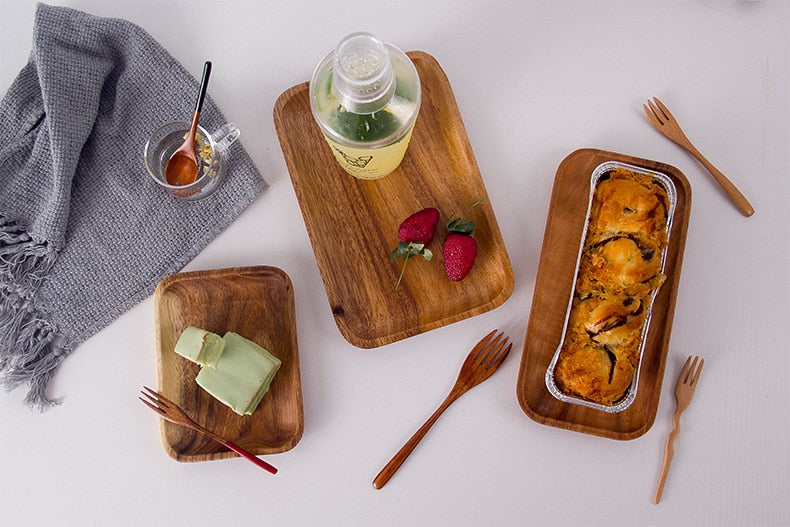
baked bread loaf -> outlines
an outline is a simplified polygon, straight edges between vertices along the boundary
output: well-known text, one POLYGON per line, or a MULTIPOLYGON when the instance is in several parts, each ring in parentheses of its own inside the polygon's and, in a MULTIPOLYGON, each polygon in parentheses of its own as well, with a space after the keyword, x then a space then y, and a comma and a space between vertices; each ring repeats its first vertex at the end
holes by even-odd
POLYGON ((653 297, 665 278, 662 272, 662 255, 668 241, 669 199, 663 186, 651 177, 618 167, 605 174, 599 179, 594 191, 585 239, 582 250, 566 332, 553 372, 556 385, 564 394, 608 406, 615 405, 626 396, 638 367, 643 329, 653 297))

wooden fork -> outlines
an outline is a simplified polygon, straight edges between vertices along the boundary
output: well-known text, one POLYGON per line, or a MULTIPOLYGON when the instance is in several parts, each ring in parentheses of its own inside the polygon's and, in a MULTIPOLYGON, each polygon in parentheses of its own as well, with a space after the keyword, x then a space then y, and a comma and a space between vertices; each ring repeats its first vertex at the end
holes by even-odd
POLYGON ((677 408, 673 417, 673 429, 667 439, 663 464, 654 500, 655 505, 660 501, 669 468, 674 452, 674 441, 678 434, 680 429, 680 417, 682 413, 690 404, 704 364, 704 359, 700 359, 696 356, 692 359, 690 355, 685 362, 680 374, 676 385, 675 394, 677 402, 677 408), (698 359, 699 363, 697 367, 698 359))
POLYGON ((747 217, 754 213, 754 209, 745 197, 727 177, 707 160, 694 146, 684 133, 676 120, 665 105, 655 96, 653 101, 649 100, 643 108, 648 118, 655 128, 665 136, 688 151, 705 167, 724 190, 739 210, 747 217))
POLYGON ((192 420, 180 407, 170 400, 148 387, 144 386, 144 390, 141 391, 142 397, 138 397, 141 401, 156 412, 163 418, 173 423, 188 427, 201 433, 222 444, 228 448, 262 468, 273 474, 277 474, 277 469, 241 447, 230 441, 226 440, 192 420))
POLYGON ((462 365, 455 384, 446 398, 439 407, 423 425, 407 442, 378 474, 373 482, 373 487, 380 490, 399 468, 443 412, 456 400, 462 395, 488 378, 499 368, 512 348, 512 343, 508 343, 508 337, 501 333, 494 337, 498 330, 493 330, 480 341, 471 351, 462 365))

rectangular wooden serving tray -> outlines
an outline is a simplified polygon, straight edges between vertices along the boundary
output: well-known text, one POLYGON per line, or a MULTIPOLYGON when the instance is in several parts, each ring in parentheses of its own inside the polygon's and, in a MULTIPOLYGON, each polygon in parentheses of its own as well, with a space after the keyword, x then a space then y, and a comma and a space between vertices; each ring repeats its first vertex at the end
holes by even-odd
POLYGON ((362 348, 377 347, 488 311, 504 303, 513 291, 514 282, 511 264, 448 79, 435 59, 424 52, 408 52, 419 73, 422 87, 422 102, 409 147, 399 168, 384 178, 371 181, 357 179, 346 173, 336 161, 311 113, 308 82, 290 88, 279 97, 274 108, 274 122, 336 324, 347 342, 362 348), (441 254, 444 226, 451 216, 461 216, 471 204, 481 199, 486 200, 468 216, 477 224, 478 257, 470 274, 462 282, 452 282, 445 275, 441 254), (441 215, 436 237, 429 246, 434 256, 431 262, 418 258, 411 258, 399 290, 393 290, 400 271, 400 261, 390 262, 390 253, 396 247, 398 226, 406 217, 425 207, 436 207, 441 215))
POLYGON ((554 183, 530 315, 517 383, 517 397, 524 412, 532 419, 543 424, 618 440, 630 440, 643 435, 653 424, 658 407, 680 276, 691 204, 691 188, 686 178, 678 169, 662 163, 594 149, 581 149, 572 153, 564 159, 558 168, 554 183), (666 280, 659 290, 652 307, 652 315, 643 354, 638 391, 634 402, 620 413, 607 413, 601 410, 561 401, 552 396, 545 385, 545 374, 562 336, 566 313, 575 278, 575 268, 588 208, 591 174, 598 165, 607 161, 617 161, 663 173, 675 183, 677 200, 665 263, 666 280))
MULTIPOLYGON (((256 266, 189 272, 171 275, 160 282, 154 294, 154 314, 159 392, 183 408, 195 421, 256 455, 284 452, 294 447, 302 437, 304 417, 299 364, 293 286, 286 272, 274 267, 256 266), (230 330, 261 345, 281 360, 282 364, 266 394, 253 414, 240 416, 205 392, 195 381, 200 367, 172 351, 183 330, 188 326, 196 326, 221 335, 230 330)), ((190 462, 229 458, 237 455, 220 444, 190 429, 161 420, 161 439, 167 453, 178 461, 190 462)))

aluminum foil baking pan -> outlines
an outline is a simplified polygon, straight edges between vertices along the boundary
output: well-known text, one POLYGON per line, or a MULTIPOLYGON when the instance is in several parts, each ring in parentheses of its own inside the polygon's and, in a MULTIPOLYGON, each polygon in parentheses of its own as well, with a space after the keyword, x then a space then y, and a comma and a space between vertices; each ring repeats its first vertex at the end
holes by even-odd
MULTIPOLYGON (((580 405, 610 413, 622 412, 632 404, 636 397, 646 339, 650 324, 653 300, 657 291, 652 292, 641 334, 639 353, 639 362, 631 385, 621 399, 613 405, 605 405, 569 395, 561 391, 556 384, 554 377, 554 371, 560 352, 565 341, 573 301, 576 291, 575 285, 577 280, 582 255, 586 240, 594 194, 599 181, 616 168, 620 168, 649 177, 661 184, 667 194, 669 201, 667 213, 667 241, 671 232, 671 228, 677 197, 677 193, 673 181, 665 174, 625 163, 613 161, 607 161, 597 166, 593 171, 590 178, 590 188, 587 213, 585 221, 574 274, 574 288, 571 293, 569 300, 562 332, 562 339, 553 356, 545 375, 545 383, 550 393, 557 399, 568 403, 580 405)), ((661 254, 661 272, 664 272, 668 243, 661 254)))

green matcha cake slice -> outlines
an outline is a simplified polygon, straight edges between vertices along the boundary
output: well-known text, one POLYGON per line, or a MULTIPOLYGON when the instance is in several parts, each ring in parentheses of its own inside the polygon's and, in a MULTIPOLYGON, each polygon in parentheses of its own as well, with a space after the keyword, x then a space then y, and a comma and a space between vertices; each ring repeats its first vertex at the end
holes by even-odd
POLYGON ((242 415, 249 415, 256 409, 262 398, 268 391, 271 382, 281 365, 281 361, 259 345, 233 332, 224 334, 225 350, 214 368, 202 368, 195 380, 201 387, 218 400, 229 407, 236 413, 242 415))
POLYGON ((216 334, 200 328, 190 326, 184 329, 175 346, 174 351, 189 360, 203 366, 215 367, 223 353, 226 344, 224 339, 216 334))

